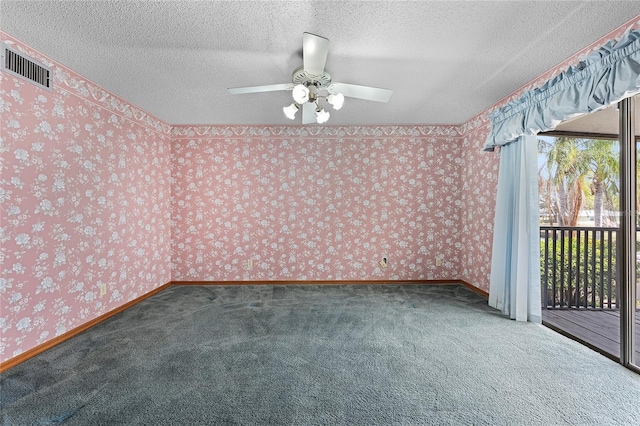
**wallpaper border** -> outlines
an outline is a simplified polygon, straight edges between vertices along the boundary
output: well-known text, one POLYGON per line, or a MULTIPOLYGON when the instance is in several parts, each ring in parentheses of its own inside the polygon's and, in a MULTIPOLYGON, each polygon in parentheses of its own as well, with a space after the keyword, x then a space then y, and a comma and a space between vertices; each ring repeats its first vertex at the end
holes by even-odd
POLYGON ((340 126, 297 126, 275 125, 174 125, 172 131, 173 139, 222 137, 229 138, 264 137, 351 137, 368 138, 391 137, 447 137, 456 138, 462 136, 459 132, 459 125, 362 125, 340 126))

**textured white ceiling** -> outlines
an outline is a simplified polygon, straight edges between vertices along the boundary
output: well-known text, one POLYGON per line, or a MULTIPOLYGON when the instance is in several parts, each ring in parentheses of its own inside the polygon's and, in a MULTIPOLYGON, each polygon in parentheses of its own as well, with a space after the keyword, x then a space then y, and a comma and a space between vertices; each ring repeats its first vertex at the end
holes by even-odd
POLYGON ((348 99, 341 110, 333 112, 329 124, 460 124, 640 13, 640 1, 388 1, 378 2, 280 1, 274 2, 240 1, 0 1, 0 28, 57 61, 171 124, 294 124, 283 116, 281 108, 292 101, 288 92, 230 95, 226 88, 291 82, 291 72, 301 64, 302 32, 311 32, 331 39, 326 68, 335 81, 389 88, 395 92, 388 104, 348 99))

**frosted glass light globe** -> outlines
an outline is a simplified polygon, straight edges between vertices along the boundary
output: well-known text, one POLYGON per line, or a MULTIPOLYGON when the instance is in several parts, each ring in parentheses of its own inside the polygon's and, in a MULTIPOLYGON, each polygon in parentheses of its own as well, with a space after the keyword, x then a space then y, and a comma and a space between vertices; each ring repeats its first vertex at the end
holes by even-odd
POLYGON ((317 123, 321 124, 327 122, 330 116, 329 112, 328 112, 321 108, 322 109, 317 110, 316 113, 316 119, 317 123))
POLYGON ((309 93, 310 93, 309 89, 305 86, 301 84, 298 84, 293 88, 292 93, 293 99, 299 104, 306 103, 309 99, 309 93))
POLYGON ((295 115, 299 108, 296 104, 297 103, 293 103, 287 107, 283 107, 283 111, 287 118, 291 119, 291 120, 295 119, 295 115))
POLYGON ((335 110, 337 110, 341 109, 344 103, 344 95, 340 93, 336 93, 338 94, 332 94, 327 97, 327 102, 332 105, 335 110))

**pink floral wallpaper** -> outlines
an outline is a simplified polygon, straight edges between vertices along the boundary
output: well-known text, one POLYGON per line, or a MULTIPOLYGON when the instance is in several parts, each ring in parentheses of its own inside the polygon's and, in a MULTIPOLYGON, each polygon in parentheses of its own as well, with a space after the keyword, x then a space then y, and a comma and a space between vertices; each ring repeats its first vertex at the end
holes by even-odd
POLYGON ((315 127, 180 127, 175 127, 172 147, 173 211, 172 266, 173 280, 355 280, 390 279, 395 280, 450 279, 459 276, 461 215, 460 193, 462 165, 461 141, 454 127, 315 127), (378 264, 385 257, 389 259, 387 269, 378 264))
POLYGON ((462 147, 464 168, 462 172, 461 187, 461 204, 463 208, 461 213, 462 229, 462 244, 460 274, 459 278, 487 292, 489 291, 489 283, 493 234, 494 211, 499 161, 499 152, 483 152, 482 148, 490 129, 489 123, 477 122, 478 126, 464 133, 462 147))
POLYGON ((4 361, 97 317, 170 281, 170 128, 6 35, 0 34, 3 41, 54 68, 54 90, 49 92, 6 73, 0 73, 0 244, 0 359, 4 361), (101 284, 106 285, 106 295, 100 296, 101 284))

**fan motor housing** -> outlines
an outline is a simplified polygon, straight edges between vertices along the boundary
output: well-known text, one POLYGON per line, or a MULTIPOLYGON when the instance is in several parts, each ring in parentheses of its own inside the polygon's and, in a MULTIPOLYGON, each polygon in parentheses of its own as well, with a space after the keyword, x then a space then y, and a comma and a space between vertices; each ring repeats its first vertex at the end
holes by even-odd
POLYGON ((302 84, 306 86, 313 85, 319 88, 328 86, 331 82, 331 76, 328 72, 324 72, 320 75, 314 75, 310 74, 305 71, 303 66, 299 66, 301 67, 296 68, 292 74, 292 80, 294 84, 302 84))

